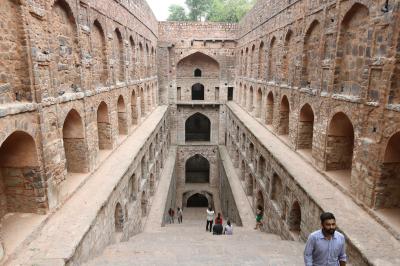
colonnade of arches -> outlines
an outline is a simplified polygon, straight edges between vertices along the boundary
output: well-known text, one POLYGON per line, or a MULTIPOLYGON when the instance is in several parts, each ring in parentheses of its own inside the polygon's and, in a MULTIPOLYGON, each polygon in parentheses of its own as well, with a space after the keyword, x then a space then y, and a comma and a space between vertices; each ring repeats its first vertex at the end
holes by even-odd
MULTIPOLYGON (((229 123, 230 132, 228 136, 229 150, 233 152, 232 157, 237 168, 241 179, 244 183, 247 195, 255 198, 255 202, 258 202, 257 188, 261 191, 261 187, 265 187, 269 198, 286 222, 290 230, 294 232, 300 232, 301 216, 301 203, 287 194, 291 191, 286 189, 280 176, 275 172, 271 174, 271 166, 261 154, 255 156, 254 145, 250 139, 244 134, 232 119, 229 123), (260 181, 265 185, 258 185, 260 181)), ((339 170, 339 174, 345 172, 350 173, 354 167, 354 148, 356 144, 355 131, 352 120, 344 113, 337 110, 329 119, 326 126, 326 134, 321 134, 326 137, 325 145, 324 170, 329 172, 339 170)), ((380 173, 375 181, 376 189, 371 195, 373 198, 372 209, 400 209, 400 177, 399 173, 400 165, 400 129, 386 140, 380 161, 375 162, 379 165, 380 173)), ((298 149, 309 149, 313 147, 314 122, 315 116, 311 104, 306 103, 300 107, 297 135, 299 139, 298 149)), ((350 179, 350 174, 344 177, 350 179)))
MULTIPOLYGON (((265 167, 265 158, 261 155, 258 161, 257 174, 253 175, 244 159, 241 161, 239 167, 240 177, 244 184, 245 191, 246 195, 252 198, 253 207, 254 211, 260 209, 263 213, 266 209, 267 205, 266 201, 267 197, 271 201, 275 209, 279 212, 281 217, 288 227, 288 230, 292 233, 295 238, 298 238, 301 232, 301 228, 302 214, 300 204, 298 200, 290 195, 287 195, 286 189, 284 188, 281 177, 275 172, 272 176, 271 183, 266 184, 266 190, 269 193, 265 193, 256 178, 262 179, 266 176, 265 167)), ((266 180, 262 180, 263 183, 266 180)), ((236 159, 238 159, 237 155, 236 159)))
MULTIPOLYGON (((391 75, 386 76, 391 80, 391 84, 385 87, 388 91, 379 91, 373 87, 368 87, 367 79, 372 79, 365 74, 371 67, 368 62, 375 57, 396 58, 399 52, 395 50, 400 41, 395 39, 389 41, 392 49, 383 48, 380 39, 389 36, 390 32, 375 27, 371 14, 372 9, 361 3, 355 3, 344 7, 346 12, 343 16, 324 18, 319 15, 312 16, 302 35, 296 35, 295 31, 300 27, 292 24, 286 28, 281 33, 277 32, 272 33, 245 44, 239 51, 237 72, 239 76, 316 90, 320 92, 327 92, 335 94, 347 95, 358 98, 364 98, 372 102, 400 103, 399 91, 400 69, 398 60, 393 60, 393 66, 388 66, 392 71, 391 75), (337 34, 327 34, 322 19, 340 20, 337 34), (380 38, 374 38, 370 36, 379 36, 380 38), (294 64, 300 59, 300 64, 294 64), (385 95, 388 99, 382 99, 385 95)), ((245 94, 252 88, 248 88, 237 99, 243 106, 247 106, 245 94)), ((384 67, 374 66, 371 72, 381 74, 384 67)), ((386 82, 383 78, 380 82, 386 82)))
MULTIPOLYGON (((16 130, 0 143, 0 181, 1 185, 0 198, 0 217, 9 212, 33 212, 45 213, 48 207, 46 200, 47 196, 45 191, 42 187, 45 183, 42 163, 40 143, 36 136, 29 132, 22 130, 16 130)), ((128 117, 128 106, 129 102, 123 95, 119 95, 115 100, 116 113, 111 112, 112 107, 108 101, 100 101, 95 109, 94 121, 85 121, 84 116, 79 109, 71 108, 60 123, 62 144, 65 158, 65 168, 67 173, 85 173, 90 172, 92 168, 90 159, 89 142, 87 138, 91 122, 96 125, 97 145, 98 150, 109 150, 114 148, 115 137, 113 135, 114 131, 121 135, 127 135, 130 127, 138 125, 142 117, 152 110, 155 106, 146 104, 144 108, 146 113, 142 113, 136 108, 138 103, 137 91, 133 90, 131 96, 131 117, 128 117), (112 120, 116 121, 115 128, 112 120), (113 113, 116 117, 112 118, 113 113)), ((150 161, 155 159, 155 146, 150 144, 150 161)), ((150 186, 154 188, 154 177, 156 173, 150 173, 150 186)), ((143 94, 152 92, 142 88, 143 94)), ((157 142, 160 139, 157 134, 157 142)), ((157 160, 157 166, 161 166, 157 160)))
MULTIPOLYGON (((314 145, 314 133, 316 125, 315 114, 312 104, 306 102, 300 105, 297 117, 293 116, 289 99, 286 95, 282 94, 278 103, 273 91, 269 91, 266 97, 265 106, 261 105, 262 101, 257 99, 262 99, 264 92, 260 89, 258 93, 255 109, 258 110, 255 116, 260 118, 261 112, 265 112, 265 118, 262 122, 273 130, 277 135, 284 136, 289 136, 289 128, 296 133, 291 137, 296 149, 313 151, 314 145), (292 119, 295 121, 290 121, 292 119)), ((324 169, 328 171, 331 170, 338 170, 351 169, 353 156, 354 142, 355 141, 353 124, 346 113, 338 111, 332 115, 326 126, 327 129, 325 151, 326 155, 324 169)), ((253 99, 252 90, 249 90, 250 94, 250 99, 253 99)), ((246 106, 242 101, 242 105, 246 110, 246 106)), ((251 108, 247 111, 251 112, 251 108)))
MULTIPOLYGON (((156 52, 155 45, 149 40, 136 33, 129 25, 108 27, 104 16, 99 13, 93 13, 93 19, 87 22, 90 29, 86 32, 91 38, 84 39, 78 34, 81 29, 77 16, 72 8, 76 3, 70 4, 70 0, 56 0, 50 7, 49 23, 44 23, 42 27, 54 26, 50 32, 52 38, 50 38, 49 47, 42 47, 38 50, 53 51, 54 67, 49 68, 54 72, 52 76, 57 82, 51 87, 35 96, 35 92, 31 92, 29 84, 29 72, 27 67, 29 55, 24 47, 27 43, 27 39, 31 39, 31 44, 41 41, 35 38, 40 38, 41 34, 27 36, 31 31, 21 27, 23 3, 11 0, 5 0, 2 10, 2 16, 9 26, 5 29, 0 29, 0 35, 6 37, 0 41, 0 46, 16 50, 16 53, 10 53, 9 62, 0 65, 0 73, 7 73, 0 76, 0 84, 10 83, 14 91, 13 96, 7 101, 29 101, 38 100, 48 97, 56 97, 66 92, 76 92, 85 89, 92 89, 122 82, 135 80, 156 75, 156 52), (82 55, 83 50, 87 51, 91 55, 82 55), (90 56, 91 63, 83 61, 90 56), (17 45, 11 48, 9 44, 17 45)), ((35 60, 37 54, 31 57, 35 60)), ((87 24, 83 20, 82 25, 87 24)))

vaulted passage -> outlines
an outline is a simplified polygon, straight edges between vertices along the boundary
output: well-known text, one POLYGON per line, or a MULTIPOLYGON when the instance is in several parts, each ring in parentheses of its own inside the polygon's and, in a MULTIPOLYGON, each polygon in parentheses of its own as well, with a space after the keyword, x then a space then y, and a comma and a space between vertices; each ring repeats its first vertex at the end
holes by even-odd
POLYGON ((347 116, 344 113, 340 112, 333 116, 330 122, 328 130, 328 137, 326 151, 326 170, 350 170, 352 166, 352 162, 354 142, 354 133, 353 126, 351 122, 347 116))
POLYGON ((118 131, 120 135, 126 135, 128 132, 128 124, 127 119, 126 106, 124 100, 122 96, 121 95, 118 99, 117 105, 118 109, 118 131))
POLYGON ((188 141, 210 141, 211 122, 210 121, 206 116, 200 113, 196 113, 187 119, 185 123, 185 140, 188 141))
POLYGON ((208 183, 209 181, 210 169, 210 164, 208 160, 202 156, 198 154, 197 154, 187 160, 185 164, 185 176, 186 183, 208 183))
POLYGON ((187 203, 187 207, 208 207, 208 200, 204 195, 197 193, 188 198, 187 203))
POLYGON ((204 85, 200 84, 201 83, 197 83, 192 86, 192 100, 204 100, 204 85))
POLYGON ((112 149, 112 130, 109 118, 107 105, 105 102, 101 102, 98 108, 97 115, 97 120, 98 142, 99 150, 112 149))
POLYGON ((81 117, 77 111, 73 109, 68 114, 64 122, 63 129, 63 143, 65 154, 66 164, 66 168, 68 172, 77 173, 84 173, 89 171, 88 160, 88 153, 86 144, 84 126, 81 117))
POLYGON ((314 113, 310 105, 309 104, 305 104, 300 111, 299 123, 298 128, 298 149, 311 149, 312 147, 313 134, 314 118, 314 113))
POLYGON ((43 204, 44 199, 40 200, 41 197, 45 197, 42 187, 42 172, 39 163, 34 139, 28 133, 21 131, 16 131, 9 136, 0 146, 0 218, 9 212, 38 212, 39 208, 46 208, 43 204))
POLYGON ((400 208, 400 132, 397 132, 390 138, 388 142, 385 150, 384 159, 382 166, 382 176, 377 183, 375 205, 376 208, 400 208))

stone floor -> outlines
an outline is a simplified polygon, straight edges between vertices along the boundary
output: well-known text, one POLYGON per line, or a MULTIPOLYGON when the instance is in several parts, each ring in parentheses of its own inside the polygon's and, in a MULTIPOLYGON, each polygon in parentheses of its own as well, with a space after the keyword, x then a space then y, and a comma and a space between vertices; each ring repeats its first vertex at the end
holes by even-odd
POLYGON ((159 227, 132 237, 129 241, 109 246, 102 255, 86 264, 88 266, 113 265, 117 266, 128 265, 165 265, 303 265, 302 256, 304 243, 281 240, 278 236, 264 233, 244 227, 234 227, 234 235, 230 236, 225 235, 217 236, 205 231, 205 208, 186 208, 184 212, 184 224, 168 224, 164 227, 159 227))

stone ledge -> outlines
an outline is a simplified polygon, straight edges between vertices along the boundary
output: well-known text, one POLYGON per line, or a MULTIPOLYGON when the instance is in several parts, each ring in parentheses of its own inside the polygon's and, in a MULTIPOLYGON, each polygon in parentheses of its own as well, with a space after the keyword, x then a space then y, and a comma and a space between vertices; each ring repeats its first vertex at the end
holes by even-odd
POLYGON ((35 103, 20 103, 16 102, 16 103, 5 104, 1 104, 0 107, 0 118, 3 117, 20 113, 35 111, 37 110, 37 106, 39 106, 35 103))

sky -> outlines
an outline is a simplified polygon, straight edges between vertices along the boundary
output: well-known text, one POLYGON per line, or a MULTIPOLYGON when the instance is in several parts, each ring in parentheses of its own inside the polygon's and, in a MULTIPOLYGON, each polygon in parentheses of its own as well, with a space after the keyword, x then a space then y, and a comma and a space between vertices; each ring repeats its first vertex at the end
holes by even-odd
POLYGON ((149 5, 151 8, 157 19, 157 20, 161 21, 165 21, 167 19, 168 15, 168 7, 172 4, 178 4, 184 6, 185 6, 185 0, 146 0, 149 5))

